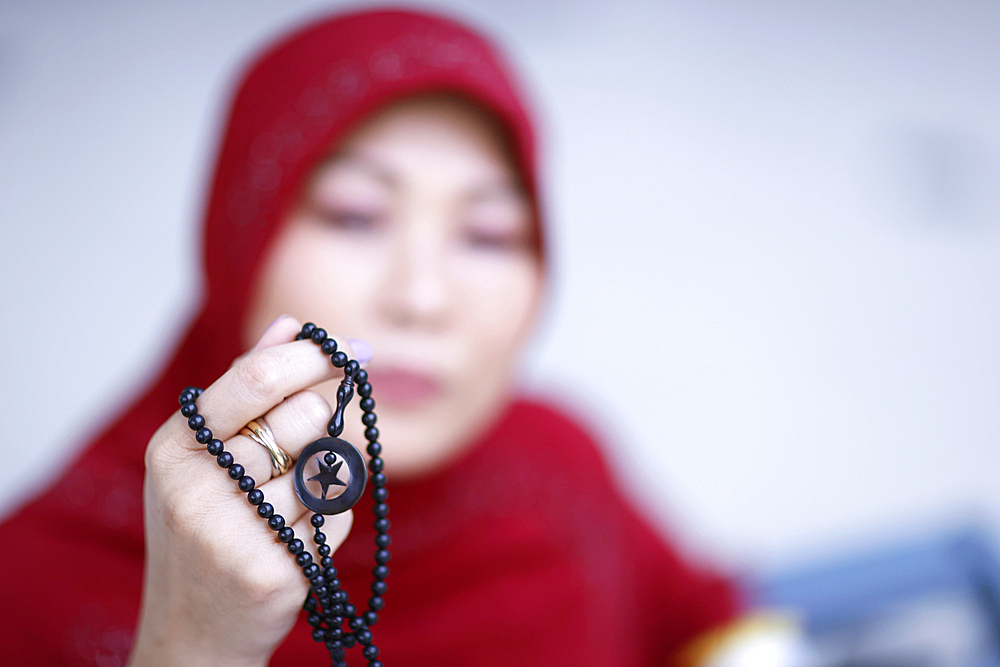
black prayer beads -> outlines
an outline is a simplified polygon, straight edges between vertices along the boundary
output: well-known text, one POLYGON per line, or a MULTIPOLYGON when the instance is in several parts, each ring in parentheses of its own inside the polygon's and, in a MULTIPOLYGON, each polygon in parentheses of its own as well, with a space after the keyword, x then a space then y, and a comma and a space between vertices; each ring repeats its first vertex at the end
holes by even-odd
POLYGON ((344 378, 338 391, 337 406, 327 428, 330 437, 320 439, 308 446, 296 464, 294 481, 297 494, 304 505, 315 512, 310 521, 315 531, 313 537, 320 559, 318 565, 293 530, 265 499, 255 481, 214 436, 197 408, 196 401, 203 390, 190 386, 180 394, 181 413, 199 441, 236 483, 258 514, 286 547, 310 583, 310 591, 303 605, 314 640, 324 644, 335 667, 346 667, 346 650, 359 644, 369 667, 382 667, 371 630, 384 604, 390 545, 386 481, 374 411, 375 405, 367 372, 345 354, 323 329, 307 322, 295 340, 310 339, 319 346, 335 367, 344 369, 344 378), (341 587, 323 528, 325 515, 345 511, 359 499, 364 490, 369 470, 376 531, 372 591, 367 610, 359 614, 341 587), (366 470, 360 453, 349 443, 341 439, 344 409, 353 396, 355 384, 359 395, 369 459, 366 470), (329 484, 344 485, 335 474, 343 462, 347 462, 351 477, 343 494, 334 499, 326 499, 329 484), (310 479, 323 485, 322 497, 317 497, 309 491, 305 482, 305 466, 309 460, 317 460, 319 473, 310 479), (327 451, 321 460, 312 456, 327 451))

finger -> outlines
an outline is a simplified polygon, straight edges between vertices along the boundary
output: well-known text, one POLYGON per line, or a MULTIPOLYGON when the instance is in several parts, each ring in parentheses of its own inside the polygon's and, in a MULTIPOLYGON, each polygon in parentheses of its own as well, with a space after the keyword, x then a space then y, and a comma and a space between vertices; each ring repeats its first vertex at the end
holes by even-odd
POLYGON ((302 327, 301 323, 294 317, 286 314, 279 317, 267 328, 250 352, 293 341, 302 327))
POLYGON ((349 339, 348 342, 354 351, 356 356, 354 357, 364 369, 374 356, 374 351, 372 346, 364 340, 356 339, 349 339))
MULTIPOLYGON (((293 474, 285 474, 277 477, 258 487, 264 493, 264 502, 272 505, 274 516, 281 516, 286 526, 291 526, 310 511, 300 502, 294 490, 293 474)), ((307 543, 311 540, 308 532, 302 533, 295 529, 295 535, 307 543)))
POLYGON ((294 341, 297 333, 301 330, 301 326, 295 318, 289 315, 282 315, 269 325, 255 345, 249 350, 235 358, 229 368, 231 368, 254 351, 280 344, 294 341))
MULTIPOLYGON (((202 394, 198 400, 198 410, 217 439, 226 440, 234 435, 249 421, 268 412, 288 396, 342 374, 342 370, 333 366, 329 360, 312 341, 296 341, 255 351, 240 360, 202 394)), ((173 417, 176 429, 188 429, 187 420, 177 412, 173 417)), ((201 447, 192 436, 179 439, 193 450, 201 447)), ((353 351, 346 342, 338 347, 349 356, 353 358, 353 351)))
MULTIPOLYGON (((323 397, 315 392, 306 390, 293 394, 262 417, 274 435, 275 443, 294 459, 311 442, 326 435, 326 426, 332 414, 332 408, 323 397)), ((226 442, 226 449, 231 451, 236 461, 243 465, 246 471, 259 485, 267 481, 277 474, 267 449, 246 435, 237 435, 226 442)))
MULTIPOLYGON (((331 547, 331 554, 335 553, 346 539, 353 524, 353 510, 349 510, 340 514, 334 515, 328 515, 324 517, 325 521, 321 528, 327 539, 326 543, 331 547)), ((302 539, 313 558, 319 564, 320 560, 313 537, 316 529, 311 524, 312 512, 307 512, 292 525, 297 538, 302 539)))

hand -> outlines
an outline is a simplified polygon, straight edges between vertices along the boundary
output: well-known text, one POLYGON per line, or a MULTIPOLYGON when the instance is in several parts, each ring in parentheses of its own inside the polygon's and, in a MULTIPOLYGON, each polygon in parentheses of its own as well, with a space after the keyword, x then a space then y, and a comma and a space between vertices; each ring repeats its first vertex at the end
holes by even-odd
MULTIPOLYGON (((142 610, 130 665, 265 665, 293 625, 308 591, 308 583, 291 555, 226 473, 195 439, 186 419, 178 411, 160 427, 146 448, 144 494, 146 557, 142 610)), ((289 315, 276 321, 251 351, 243 356, 199 397, 197 404, 215 438, 219 438, 281 516, 318 560, 311 537, 310 512, 297 500, 291 472, 276 477, 266 449, 237 432, 249 421, 264 415, 278 442, 294 459, 312 441, 323 436, 333 409, 320 395, 306 389, 333 377, 339 372, 311 341, 293 341, 302 325, 289 315)), ((332 548, 337 549, 351 529, 351 512, 328 517, 323 529, 332 548)), ((335 337, 343 350, 354 357, 346 338, 335 337)))

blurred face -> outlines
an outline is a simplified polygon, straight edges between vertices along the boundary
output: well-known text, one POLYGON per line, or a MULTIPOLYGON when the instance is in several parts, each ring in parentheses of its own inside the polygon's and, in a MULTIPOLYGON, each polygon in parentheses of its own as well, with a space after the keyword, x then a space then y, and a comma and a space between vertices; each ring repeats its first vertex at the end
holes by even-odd
MULTIPOLYGON (((481 112, 454 99, 426 98, 395 105, 366 123, 344 141, 335 156, 315 170, 262 271, 243 339, 249 348, 271 321, 285 312, 335 333, 371 343, 376 351, 369 368, 387 466, 391 475, 421 475, 449 461, 477 436, 502 409, 516 353, 529 332, 539 302, 542 284, 540 264, 534 244, 531 211, 498 129, 481 112)), ((364 442, 355 400, 344 437, 360 447, 364 442)), ((318 388, 335 405, 336 381, 318 388)))

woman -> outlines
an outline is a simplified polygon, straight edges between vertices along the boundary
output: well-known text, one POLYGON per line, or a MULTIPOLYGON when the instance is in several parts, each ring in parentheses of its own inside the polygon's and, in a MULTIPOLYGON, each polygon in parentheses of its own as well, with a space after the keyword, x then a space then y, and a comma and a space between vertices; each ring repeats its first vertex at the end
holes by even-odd
MULTIPOLYGON (((544 286, 544 248, 531 123, 514 84, 496 52, 482 37, 449 20, 414 12, 364 12, 312 24, 271 47, 251 67, 237 92, 220 153, 205 223, 206 292, 200 313, 169 367, 138 402, 94 442, 58 484, 7 522, 2 565, 10 577, 4 598, 19 610, 2 629, 7 654, 20 664, 134 664, 323 664, 326 651, 313 642, 299 610, 307 587, 292 559, 189 431, 177 411, 176 396, 185 385, 207 386, 198 408, 298 534, 306 533, 308 516, 292 494, 290 476, 273 472, 266 450, 238 433, 246 422, 263 416, 292 457, 323 433, 336 387, 333 370, 309 342, 292 342, 304 319, 369 343, 353 342, 352 357, 370 358, 390 489, 394 542, 386 604, 373 631, 385 664, 668 664, 702 635, 731 619, 736 606, 730 586, 687 565, 640 520, 618 494, 592 441, 580 428, 548 407, 508 397, 516 356, 535 319, 544 286)), ((336 561, 345 588, 356 603, 368 599, 373 533, 368 498, 348 513, 326 523, 336 561)), ((362 444, 354 412, 345 438, 362 444)))

